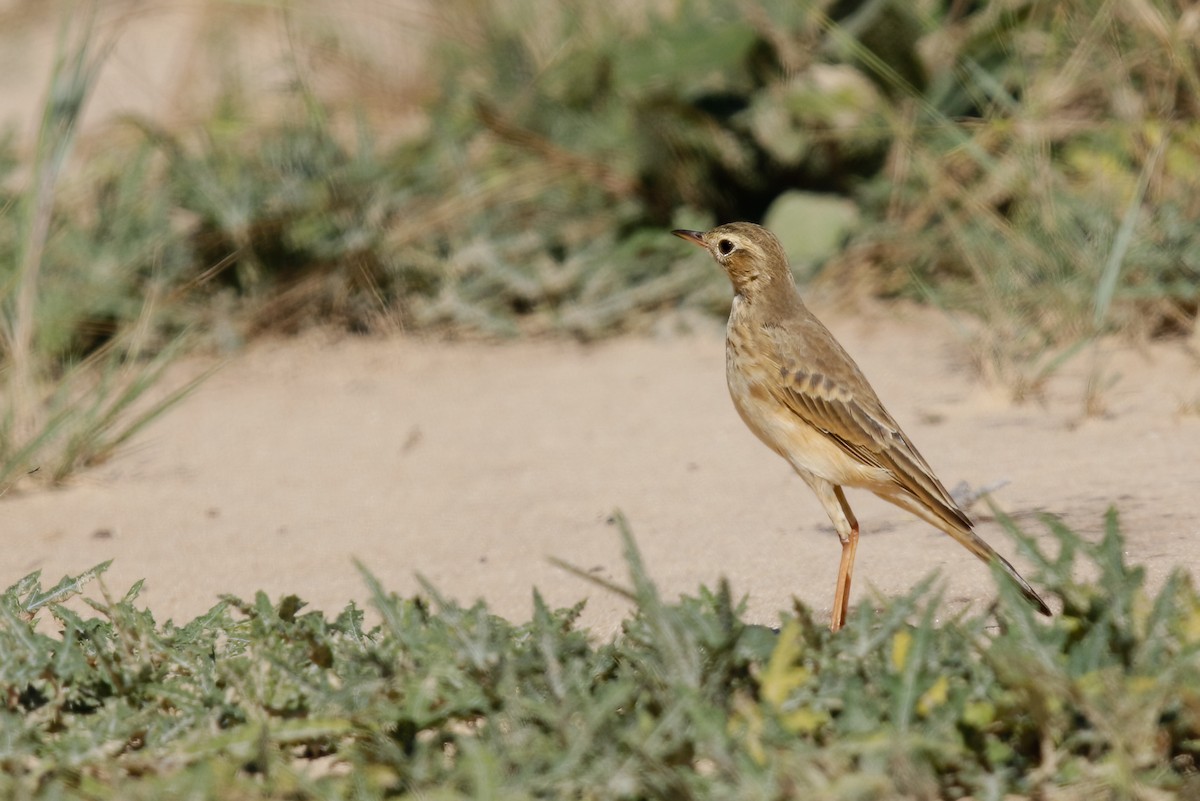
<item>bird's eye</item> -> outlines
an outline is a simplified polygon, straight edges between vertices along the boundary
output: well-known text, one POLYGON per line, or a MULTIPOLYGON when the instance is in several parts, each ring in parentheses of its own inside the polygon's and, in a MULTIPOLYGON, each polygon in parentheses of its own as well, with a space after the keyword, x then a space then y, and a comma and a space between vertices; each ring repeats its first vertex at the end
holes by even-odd
POLYGON ((733 251, 734 245, 730 239, 721 239, 718 244, 718 250, 721 255, 728 255, 733 251))

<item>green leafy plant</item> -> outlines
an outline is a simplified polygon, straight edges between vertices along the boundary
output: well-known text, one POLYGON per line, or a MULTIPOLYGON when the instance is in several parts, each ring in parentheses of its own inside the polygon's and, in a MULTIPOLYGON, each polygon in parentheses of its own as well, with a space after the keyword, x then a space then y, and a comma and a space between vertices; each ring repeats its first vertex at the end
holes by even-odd
POLYGON ((777 796, 839 798, 1077 794, 1140 798, 1197 791, 1195 760, 1200 741, 1200 598, 1182 572, 1148 593, 1143 570, 1128 565, 1114 512, 1098 542, 1087 542, 1050 517, 1036 539, 999 515, 1063 611, 1046 623, 1000 575, 996 606, 934 624, 940 598, 934 576, 905 596, 858 605, 844 631, 832 635, 799 603, 772 629, 746 620, 728 585, 669 601, 658 592, 621 516, 633 610, 616 635, 604 641, 575 624, 582 606, 551 611, 534 591, 531 620, 517 625, 492 615, 483 603, 464 608, 429 586, 414 599, 391 595, 364 569, 373 612, 352 605, 333 617, 307 610, 299 597, 226 599, 187 624, 159 623, 138 602, 139 585, 114 598, 101 583, 106 564, 45 589, 35 573, 0 595, 0 685, 9 701, 0 712, 0 787, 7 796, 81 798, 186 796, 246 797, 569 797, 608 798, 777 796), (100 580, 99 598, 83 590, 100 580))

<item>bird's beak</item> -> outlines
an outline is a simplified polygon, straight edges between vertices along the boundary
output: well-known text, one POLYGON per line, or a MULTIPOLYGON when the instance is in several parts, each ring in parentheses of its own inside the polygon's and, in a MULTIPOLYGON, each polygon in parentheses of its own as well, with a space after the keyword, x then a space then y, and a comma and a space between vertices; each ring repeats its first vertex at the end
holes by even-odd
POLYGON ((695 244, 701 247, 708 248, 703 238, 704 233, 699 231, 678 229, 680 230, 673 230, 672 234, 695 244))

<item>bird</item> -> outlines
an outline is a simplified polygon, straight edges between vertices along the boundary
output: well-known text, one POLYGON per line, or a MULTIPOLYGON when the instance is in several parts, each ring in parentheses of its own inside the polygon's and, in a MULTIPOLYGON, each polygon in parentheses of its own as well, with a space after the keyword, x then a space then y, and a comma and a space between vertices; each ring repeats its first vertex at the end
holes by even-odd
POLYGON ((859 524, 845 496, 844 487, 866 489, 943 531, 984 562, 998 564, 1040 614, 1050 615, 1049 607, 1012 565, 976 534, 973 521, 952 497, 885 407, 855 361, 803 302, 781 243, 771 231, 750 222, 730 222, 705 231, 675 230, 671 233, 706 249, 727 274, 734 291, 726 337, 726 378, 733 404, 745 424, 765 445, 784 459, 815 494, 833 524, 842 546, 830 627, 836 633, 846 622, 854 561, 859 537, 859 524))

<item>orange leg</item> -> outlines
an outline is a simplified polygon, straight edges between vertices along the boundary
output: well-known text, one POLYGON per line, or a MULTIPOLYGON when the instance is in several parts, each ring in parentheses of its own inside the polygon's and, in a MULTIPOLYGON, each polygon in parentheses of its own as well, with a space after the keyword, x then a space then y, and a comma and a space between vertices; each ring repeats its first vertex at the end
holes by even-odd
POLYGON ((835 632, 841 629, 845 623, 848 612, 849 598, 853 568, 859 536, 859 525, 845 498, 842 488, 835 485, 834 492, 845 517, 845 522, 849 524, 847 532, 841 531, 842 526, 836 526, 842 546, 842 551, 832 611, 831 630, 835 632))

